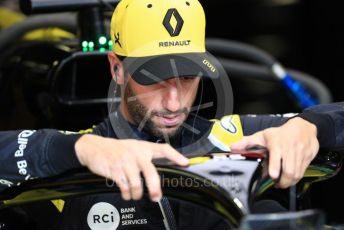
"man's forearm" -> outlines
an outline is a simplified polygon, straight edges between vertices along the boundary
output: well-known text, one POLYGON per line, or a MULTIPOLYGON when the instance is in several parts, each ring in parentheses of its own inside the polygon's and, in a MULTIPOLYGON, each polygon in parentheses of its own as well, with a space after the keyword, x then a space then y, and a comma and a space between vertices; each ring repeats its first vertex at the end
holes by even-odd
POLYGON ((1 189, 18 184, 26 180, 39 177, 46 177, 56 175, 70 169, 81 167, 81 165, 77 159, 74 148, 74 144, 80 135, 76 134, 67 135, 55 130, 44 129, 40 130, 21 130, 0 132, 0 181, 1 189))
POLYGON ((344 102, 335 103, 319 105, 308 108, 297 116, 300 117, 316 125, 317 129, 317 135, 319 143, 321 148, 335 149, 339 149, 344 148, 344 102))

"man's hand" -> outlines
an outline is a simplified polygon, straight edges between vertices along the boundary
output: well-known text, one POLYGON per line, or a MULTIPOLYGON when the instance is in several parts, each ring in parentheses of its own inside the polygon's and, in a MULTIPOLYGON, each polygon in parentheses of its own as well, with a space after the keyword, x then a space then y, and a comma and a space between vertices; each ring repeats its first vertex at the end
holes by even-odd
POLYGON ((303 176, 308 166, 319 151, 319 144, 317 138, 317 130, 315 125, 301 118, 296 117, 296 118, 291 119, 283 125, 279 127, 266 129, 249 136, 245 137, 240 141, 230 146, 231 150, 242 150, 257 145, 259 145, 267 147, 269 151, 269 176, 277 182, 276 187, 286 188, 297 183, 303 176), (277 181, 276 181, 279 177, 281 178, 277 181))
POLYGON ((143 193, 143 187, 140 175, 141 171, 146 182, 151 200, 158 201, 162 198, 162 193, 160 183, 160 178, 155 167, 152 163, 152 159, 159 158, 166 158, 174 162, 179 165, 184 166, 188 165, 188 159, 179 153, 167 144, 159 144, 136 140, 131 139, 123 140, 102 137, 90 134, 86 134, 79 138, 75 145, 76 154, 81 164, 87 167, 94 173, 113 180, 117 184, 120 189, 123 199, 128 200, 132 199, 136 200, 141 198, 143 193))

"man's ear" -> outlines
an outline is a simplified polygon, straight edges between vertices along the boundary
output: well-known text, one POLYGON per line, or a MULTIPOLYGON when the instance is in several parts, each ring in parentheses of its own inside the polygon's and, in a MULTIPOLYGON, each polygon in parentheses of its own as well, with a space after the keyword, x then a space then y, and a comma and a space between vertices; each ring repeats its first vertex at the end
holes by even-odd
POLYGON ((110 70, 112 77, 113 80, 117 82, 117 84, 122 85, 124 84, 124 74, 122 62, 119 59, 113 52, 109 52, 108 54, 108 58, 110 66, 110 70))

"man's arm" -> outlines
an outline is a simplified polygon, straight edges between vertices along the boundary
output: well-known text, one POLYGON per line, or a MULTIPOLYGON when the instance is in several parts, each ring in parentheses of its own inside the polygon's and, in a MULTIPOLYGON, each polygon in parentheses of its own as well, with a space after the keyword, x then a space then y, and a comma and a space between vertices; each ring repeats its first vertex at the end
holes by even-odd
POLYGON ((44 129, 40 130, 28 130, 6 131, 0 132, 0 165, 2 185, 1 187, 8 186, 17 185, 26 180, 39 177, 46 177, 59 174, 69 169, 80 167, 82 166, 77 159, 74 150, 74 144, 81 135, 66 135, 55 130, 44 129))
POLYGON ((247 117, 243 117, 244 133, 246 128, 249 132, 244 135, 249 135, 237 143, 231 146, 232 150, 244 149, 256 145, 261 145, 267 147, 270 153, 269 157, 269 173, 271 177, 276 180, 279 178, 277 185, 283 188, 285 188, 296 183, 302 178, 307 167, 314 158, 319 150, 319 147, 324 148, 336 149, 344 147, 344 103, 332 103, 334 104, 320 105, 309 108, 292 118, 267 116, 247 117))
POLYGON ((314 124, 317 128, 317 137, 321 148, 329 149, 333 150, 338 149, 344 149, 344 102, 339 102, 337 103, 319 105, 308 108, 298 115, 296 116, 302 118, 314 124))
POLYGON ((154 201, 159 201, 162 196, 160 178, 155 167, 152 162, 153 159, 160 158, 166 158, 181 166, 187 166, 189 162, 188 159, 179 153, 168 144, 161 144, 132 139, 124 139, 122 140, 102 137, 90 134, 86 134, 79 139, 75 144, 76 154, 82 165, 86 166, 94 173, 104 177, 112 179, 120 187, 122 198, 126 200, 132 199, 136 200, 141 198, 143 193, 143 186, 140 174, 141 172, 145 180, 151 200, 154 201))
POLYGON ((26 180, 57 175, 68 170, 84 166, 89 168, 92 172, 101 176, 109 178, 116 182, 122 193, 122 197, 127 200, 141 198, 143 189, 140 174, 142 172, 146 181, 151 199, 158 201, 161 197, 160 179, 152 162, 153 158, 166 158, 180 165, 187 165, 189 161, 167 144, 159 144, 133 140, 119 140, 97 136, 90 134, 81 135, 77 134, 71 134, 67 135, 55 130, 43 129, 41 130, 32 130, 10 131, 0 132, 0 190, 10 186, 15 186, 26 180))

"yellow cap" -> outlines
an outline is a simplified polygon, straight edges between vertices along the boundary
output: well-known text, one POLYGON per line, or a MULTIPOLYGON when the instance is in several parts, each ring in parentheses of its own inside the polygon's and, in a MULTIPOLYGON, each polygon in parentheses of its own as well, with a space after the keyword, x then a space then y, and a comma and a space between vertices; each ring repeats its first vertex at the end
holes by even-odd
POLYGON ((168 54, 205 53, 205 17, 203 9, 198 0, 121 0, 117 6, 112 17, 111 24, 111 36, 113 44, 113 51, 118 55, 128 57, 145 57, 168 54))

